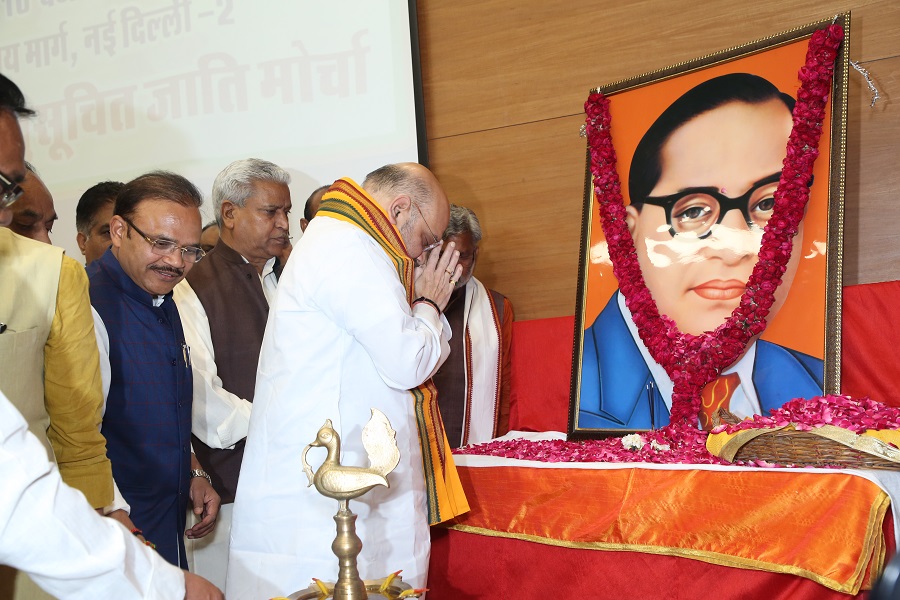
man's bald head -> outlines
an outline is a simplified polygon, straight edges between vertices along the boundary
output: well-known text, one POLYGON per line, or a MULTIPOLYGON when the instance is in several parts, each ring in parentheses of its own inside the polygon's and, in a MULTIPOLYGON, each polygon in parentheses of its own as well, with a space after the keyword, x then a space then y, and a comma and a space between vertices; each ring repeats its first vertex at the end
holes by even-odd
POLYGON ((444 231, 449 220, 449 201, 437 179, 427 168, 417 163, 398 163, 384 166, 368 174, 363 183, 363 187, 384 210, 400 232, 410 256, 416 258, 420 256, 426 247, 439 240, 440 233, 444 231))
POLYGON ((368 174, 365 179, 362 187, 371 195, 377 199, 382 196, 394 196, 402 194, 408 195, 423 206, 429 205, 438 197, 443 196, 443 191, 434 175, 425 167, 417 163, 398 163, 384 166, 368 174))

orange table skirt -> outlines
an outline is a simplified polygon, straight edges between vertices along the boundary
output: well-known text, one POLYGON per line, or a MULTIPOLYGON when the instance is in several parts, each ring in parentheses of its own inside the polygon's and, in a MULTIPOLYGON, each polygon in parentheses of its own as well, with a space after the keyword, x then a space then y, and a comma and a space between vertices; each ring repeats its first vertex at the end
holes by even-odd
POLYGON ((871 587, 885 560, 885 537, 882 529, 890 503, 886 494, 873 482, 844 472, 772 471, 724 471, 629 468, 590 469, 584 468, 462 467, 459 471, 472 509, 451 527, 457 531, 517 539, 570 548, 621 551, 695 559, 717 565, 801 576, 838 592, 853 594, 871 587))

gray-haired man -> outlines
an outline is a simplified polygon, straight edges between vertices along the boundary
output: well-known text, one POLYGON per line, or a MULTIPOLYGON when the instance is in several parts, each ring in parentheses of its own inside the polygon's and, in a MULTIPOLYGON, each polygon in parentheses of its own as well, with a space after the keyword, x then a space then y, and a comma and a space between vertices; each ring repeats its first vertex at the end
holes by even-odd
POLYGON ((444 312, 453 332, 459 332, 450 339, 451 355, 432 379, 438 390, 438 400, 448 440, 453 448, 471 444, 485 442, 508 432, 510 404, 510 348, 514 315, 511 303, 504 295, 487 288, 473 276, 482 237, 481 225, 475 213, 466 207, 451 205, 449 224, 443 235, 444 242, 455 242, 462 272, 444 312))
POLYGON ((289 241, 290 176, 285 170, 270 162, 258 159, 246 159, 231 163, 214 180, 212 195, 216 219, 221 230, 219 242, 175 290, 175 297, 184 326, 186 341, 191 348, 194 379, 193 442, 194 451, 211 476, 213 485, 223 500, 215 535, 193 542, 193 570, 224 587, 227 564, 232 508, 249 422, 260 349, 268 314, 282 266, 279 258, 289 241))

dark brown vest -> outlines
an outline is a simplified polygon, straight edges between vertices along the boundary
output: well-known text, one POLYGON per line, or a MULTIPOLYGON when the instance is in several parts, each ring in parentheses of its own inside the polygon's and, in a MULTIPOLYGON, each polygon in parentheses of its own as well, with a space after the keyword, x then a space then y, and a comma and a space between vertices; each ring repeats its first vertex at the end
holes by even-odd
MULTIPOLYGON (((461 446, 465 415, 466 394, 468 383, 466 379, 464 343, 465 332, 463 326, 465 306, 465 286, 453 291, 444 313, 453 333, 450 343, 450 355, 432 378, 438 392, 438 403, 444 427, 450 446, 455 449, 461 446)), ((488 290, 493 299, 498 311, 499 322, 502 323, 504 306, 504 296, 493 290, 488 290)))
MULTIPOLYGON (((186 278, 201 302, 208 318, 218 375, 221 379, 224 389, 252 403, 253 399, 260 351, 268 314, 268 306, 257 270, 224 242, 219 241, 213 250, 200 262, 193 267, 186 278)), ((223 503, 233 503, 246 440, 239 441, 233 449, 213 449, 192 435, 193 448, 202 467, 210 474, 214 488, 221 497, 223 503)), ((276 259, 276 274, 280 275, 281 266, 276 259)))

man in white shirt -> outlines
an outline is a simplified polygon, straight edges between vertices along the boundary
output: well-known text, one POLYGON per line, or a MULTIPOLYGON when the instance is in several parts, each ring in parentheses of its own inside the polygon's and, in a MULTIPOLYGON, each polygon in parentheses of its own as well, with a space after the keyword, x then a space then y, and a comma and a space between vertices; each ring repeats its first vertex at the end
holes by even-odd
MULTIPOLYGON (((438 522, 466 509, 456 496, 443 506, 438 494, 447 474, 425 481, 440 460, 452 466, 451 453, 423 452, 419 437, 434 430, 421 425, 420 417, 430 414, 430 407, 419 400, 434 389, 426 382, 448 356, 450 331, 441 313, 461 272, 453 242, 443 252, 433 251, 417 269, 412 262, 437 246, 449 219, 449 202, 435 177, 420 164, 389 165, 369 174, 361 187, 348 179, 338 180, 330 189, 288 262, 270 313, 262 348, 249 432, 235 504, 226 592, 232 600, 248 600, 290 594, 309 585, 313 577, 336 580, 338 563, 331 551, 338 502, 318 494, 302 476, 301 453, 328 418, 340 435, 343 465, 367 465, 367 456, 359 438, 373 406, 386 414, 394 430, 402 459, 388 478, 390 488, 378 487, 351 502, 363 548, 357 560, 361 578, 374 579, 403 568, 403 578, 417 588, 425 586, 430 548, 429 521, 438 522)), ((310 452, 308 458, 316 469, 324 458, 324 452, 310 452)))
POLYGON ((451 204, 449 225, 443 235, 445 242, 453 241, 460 254, 459 263, 464 270, 443 313, 455 334, 452 338, 450 356, 434 377, 442 417, 449 442, 455 448, 469 444, 483 443, 507 433, 509 424, 511 362, 510 353, 514 315, 512 304, 505 296, 484 286, 473 274, 478 257, 482 232, 480 222, 472 209, 451 204))
POLYGON ((0 563, 26 572, 42 589, 56 597, 68 600, 95 600, 99 598, 134 599, 222 599, 222 593, 203 578, 181 570, 170 564, 114 520, 100 517, 87 503, 83 495, 63 483, 55 466, 47 460, 43 447, 29 431, 24 419, 0 392, 0 476, 4 490, 0 497, 0 563))
POLYGON ((213 487, 223 499, 215 532, 205 538, 189 541, 188 554, 194 570, 224 588, 232 509, 250 416, 258 361, 270 303, 273 299, 282 265, 279 257, 289 239, 288 215, 291 209, 290 174, 273 163, 258 159, 246 159, 231 163, 214 180, 212 195, 220 236, 218 243, 175 289, 175 298, 184 327, 186 341, 192 352, 193 376, 193 449, 212 479, 213 487))

